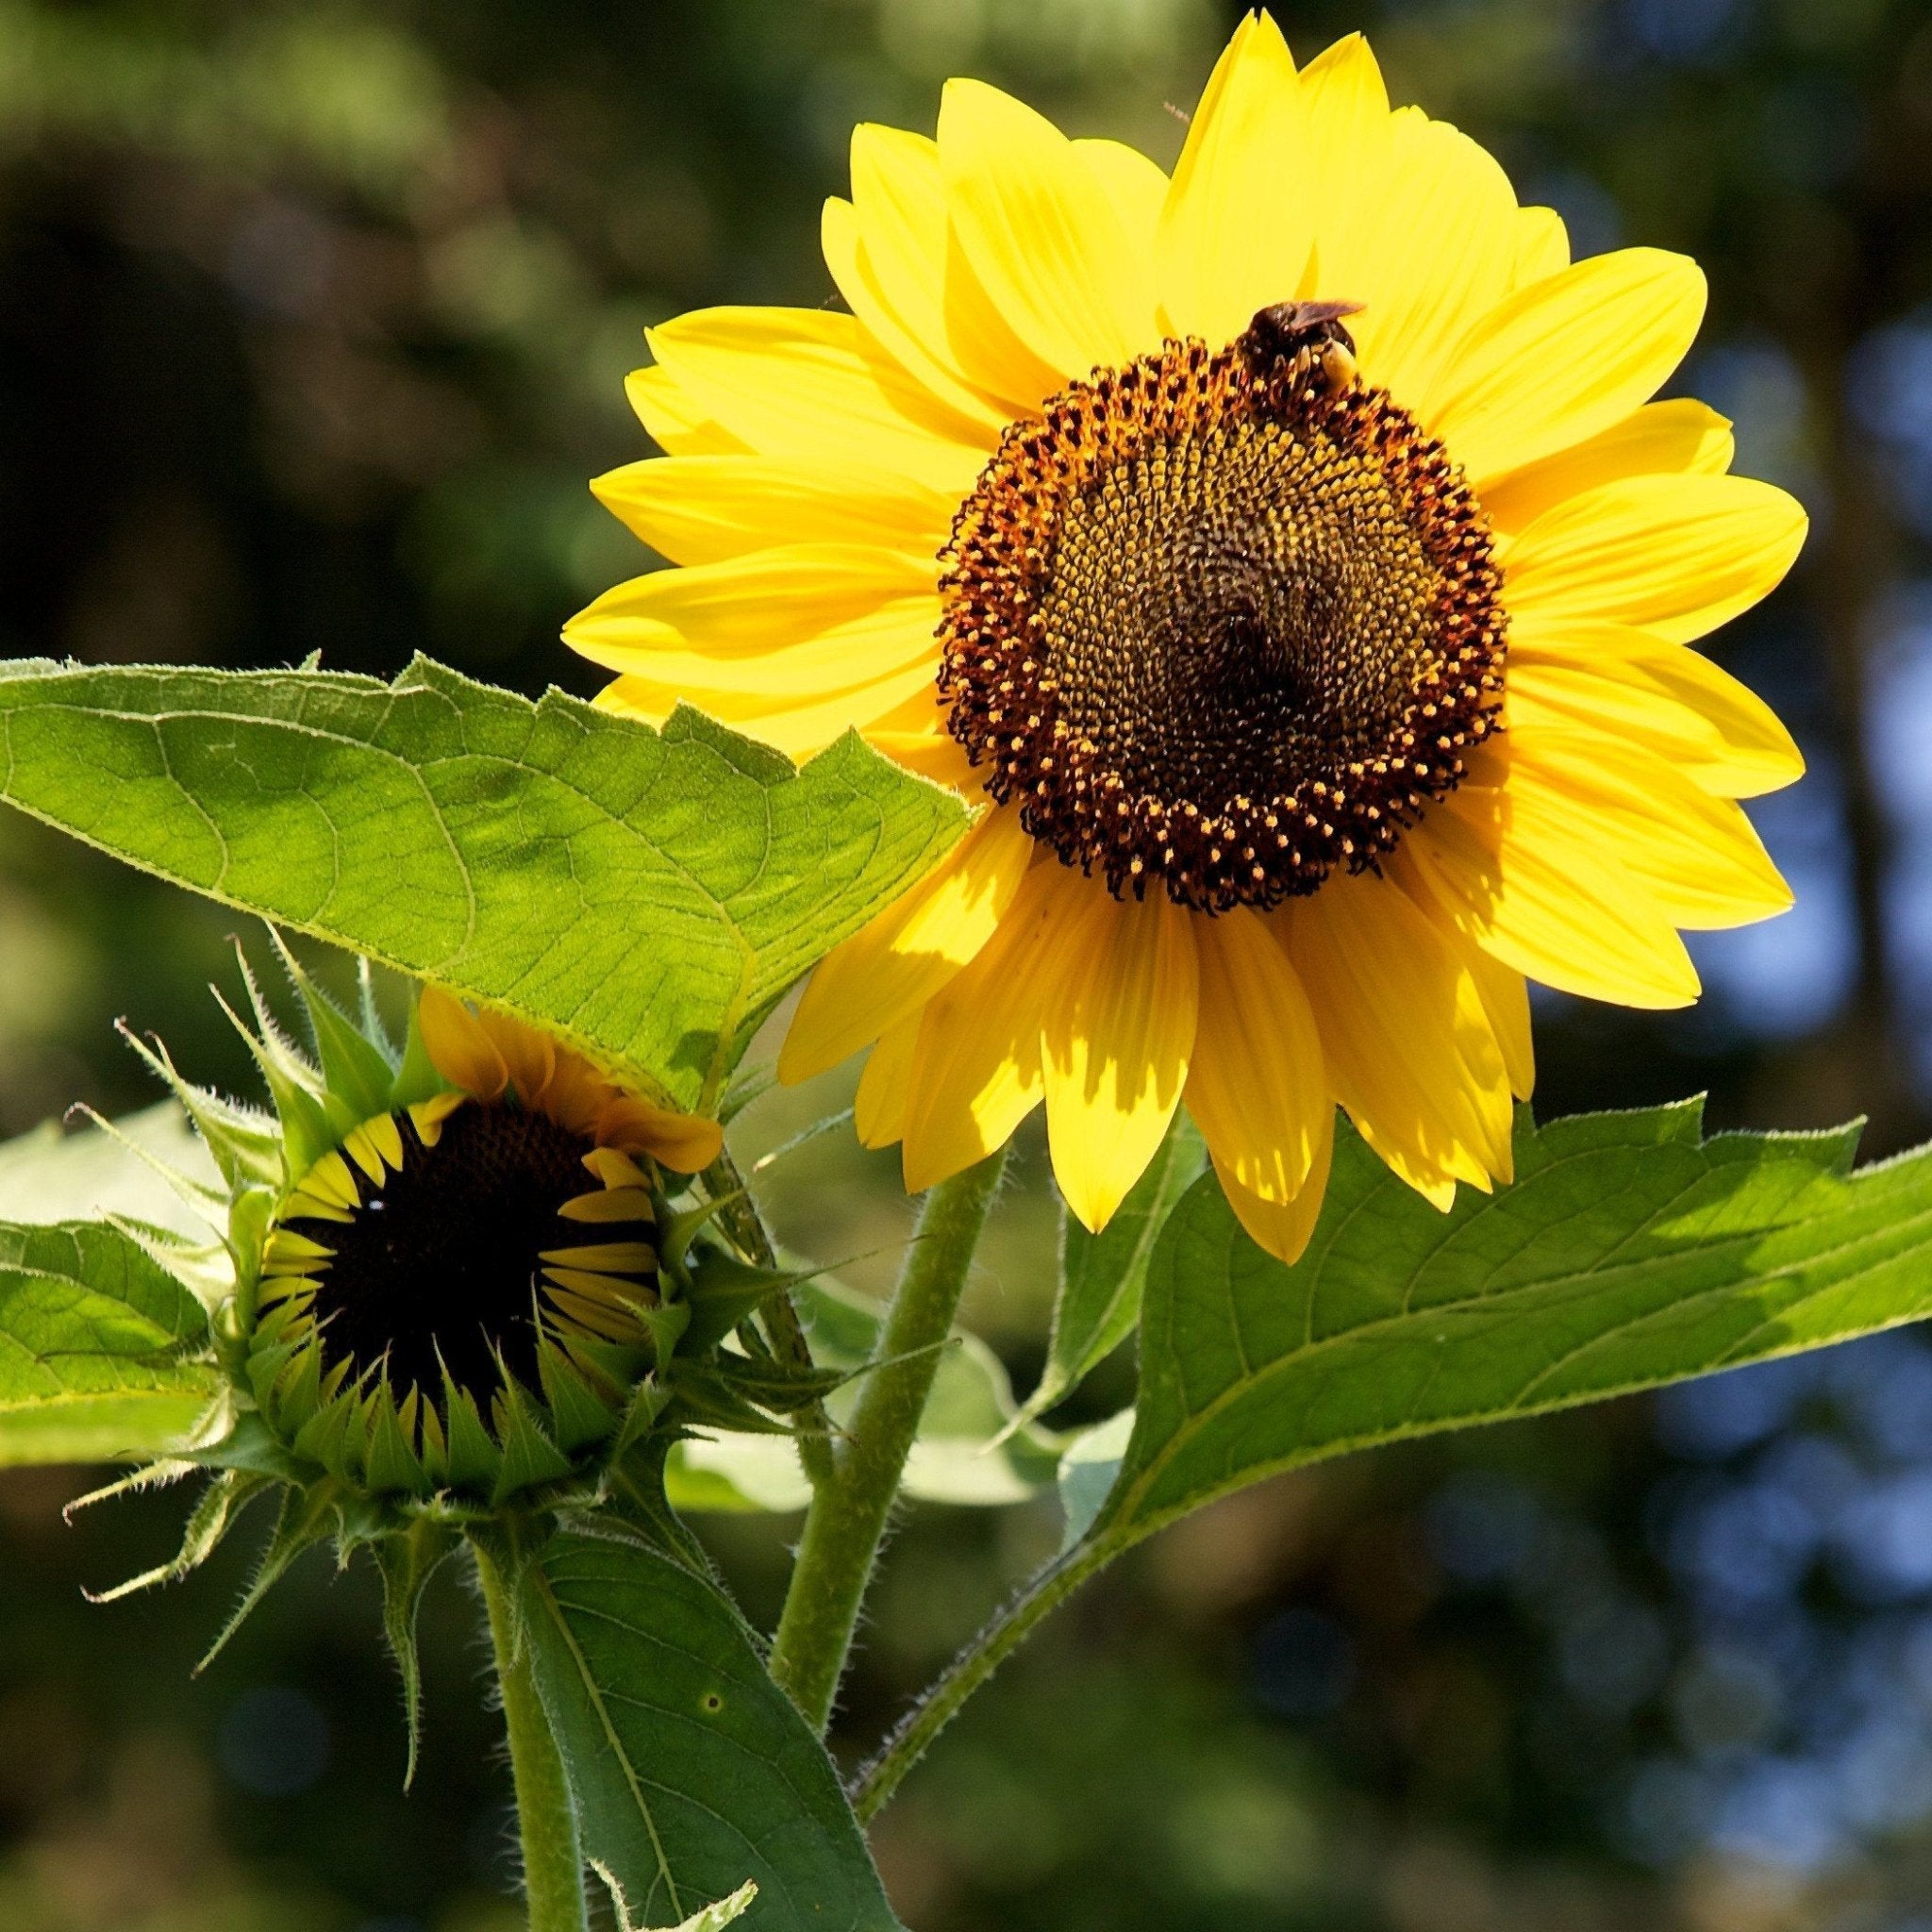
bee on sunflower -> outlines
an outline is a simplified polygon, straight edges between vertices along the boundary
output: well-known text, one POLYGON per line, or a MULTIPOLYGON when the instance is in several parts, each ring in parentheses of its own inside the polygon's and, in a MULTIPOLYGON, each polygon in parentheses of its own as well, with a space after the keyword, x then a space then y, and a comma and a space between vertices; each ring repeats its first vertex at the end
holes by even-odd
POLYGON ((856 1119, 868 1144, 901 1143, 907 1186, 924 1190, 988 1156, 1042 1102, 1059 1189, 1088 1228, 1107 1223, 1185 1105, 1248 1232, 1289 1260, 1307 1243, 1326 1181, 1337 1104, 1390 1168, 1439 1207, 1510 1176, 1512 1108, 1534 1079, 1526 982, 1639 1008, 1685 1006, 1700 988, 1679 933, 1767 918, 1790 898, 1737 801, 1795 780, 1803 761, 1776 717, 1693 645, 1772 590, 1799 552, 1806 518, 1784 491, 1730 474, 1730 425, 1695 400, 1653 401, 1694 341, 1706 297, 1694 262, 1645 247, 1573 261, 1560 219, 1519 203, 1495 159, 1457 129, 1390 99, 1359 35, 1297 69, 1273 20, 1247 15, 1212 73, 1173 174, 1118 142, 1069 139, 1020 102, 972 80, 946 86, 936 138, 869 125, 853 135, 851 194, 825 207, 824 254, 845 309, 708 308, 657 328, 629 396, 662 455, 601 477, 598 495, 674 567, 617 586, 568 625, 566 641, 617 675, 599 702, 656 721, 683 699, 801 758, 847 730, 985 808, 942 864, 817 967, 792 1020, 778 1071, 798 1081, 866 1050, 856 1119))

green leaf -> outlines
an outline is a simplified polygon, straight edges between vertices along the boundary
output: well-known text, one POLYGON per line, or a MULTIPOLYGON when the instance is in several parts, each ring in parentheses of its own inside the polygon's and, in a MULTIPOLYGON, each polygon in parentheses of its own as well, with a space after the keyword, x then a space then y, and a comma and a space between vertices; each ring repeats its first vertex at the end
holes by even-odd
POLYGON ((216 1392, 214 1371, 187 1357, 206 1340, 206 1315, 195 1298, 131 1237, 111 1225, 73 1221, 46 1226, 0 1225, 0 1465, 91 1461, 165 1455, 189 1433, 216 1392))
POLYGON ((741 1922, 752 1932, 900 1932, 829 1757, 793 1706, 767 1675, 750 1633, 720 1593, 691 1571, 641 1544, 566 1533, 553 1540, 524 1568, 521 1614, 541 1693, 572 1773, 588 1858, 608 1876, 627 1924, 676 1923, 755 1882, 758 1892, 741 1922))
POLYGON ((1339 1141, 1327 1200, 1307 1253, 1291 1269, 1268 1257, 1242 1234, 1212 1178, 1197 1183, 1162 1231, 1147 1278, 1138 1419, 1121 1474, 1091 1535, 1118 1547, 1233 1489, 1313 1459, 1389 1441, 1590 1401, 1840 1341, 1932 1313, 1932 1147, 1850 1174, 1857 1131, 1701 1137, 1701 1105, 1573 1118, 1539 1129, 1522 1113, 1516 1140, 1517 1183, 1489 1197, 1464 1189, 1447 1216, 1429 1208, 1350 1133, 1339 1141))
POLYGON ((1144 1280, 1155 1242, 1173 1208, 1203 1170, 1206 1149, 1186 1113, 1177 1111, 1162 1148, 1100 1235, 1094 1235, 1062 1210, 1061 1281, 1053 1315, 1047 1360, 1041 1382, 1019 1412, 1020 1421, 1032 1421, 1064 1399, 1131 1333, 1140 1316, 1144 1280))
POLYGON ((552 691, 537 705, 419 659, 393 683, 311 671, 245 674, 141 668, 17 668, 0 679, 0 798, 166 878, 536 1020, 644 1075, 679 1107, 708 1107, 758 1024, 800 974, 926 869, 965 829, 966 810, 953 795, 902 772, 850 735, 802 767, 686 709, 657 732, 552 691))

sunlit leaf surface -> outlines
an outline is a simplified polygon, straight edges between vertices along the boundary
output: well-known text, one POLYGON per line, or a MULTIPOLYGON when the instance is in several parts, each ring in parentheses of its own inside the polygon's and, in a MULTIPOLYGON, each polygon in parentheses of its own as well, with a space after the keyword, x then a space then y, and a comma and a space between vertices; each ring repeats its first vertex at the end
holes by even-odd
POLYGON ((213 1370, 186 1358, 206 1335, 206 1316, 197 1300, 131 1238, 110 1225, 76 1222, 40 1226, 0 1225, 0 1465, 92 1461, 164 1455, 192 1425, 214 1393, 213 1370))
POLYGON ((1586 1401, 1841 1340, 1932 1313, 1932 1147, 1851 1174, 1856 1131, 1704 1137, 1697 1105, 1518 1125, 1516 1184, 1491 1197, 1464 1189, 1449 1215, 1437 1214, 1350 1134, 1341 1142, 1323 1218, 1302 1261, 1285 1268, 1244 1237, 1212 1179, 1197 1183, 1169 1222, 1155 1251, 1146 1287, 1137 1424, 1119 1477, 1091 1534, 1118 1544, 1263 1475, 1354 1448, 1586 1401))
POLYGON ((419 659, 393 683, 316 671, 252 673, 17 665, 0 674, 0 797, 140 866, 224 901, 523 1013, 644 1074, 680 1106, 709 1104, 758 1024, 803 971, 929 866, 965 827, 964 807, 848 737, 803 766, 683 710, 658 732, 553 691, 536 705, 419 659))

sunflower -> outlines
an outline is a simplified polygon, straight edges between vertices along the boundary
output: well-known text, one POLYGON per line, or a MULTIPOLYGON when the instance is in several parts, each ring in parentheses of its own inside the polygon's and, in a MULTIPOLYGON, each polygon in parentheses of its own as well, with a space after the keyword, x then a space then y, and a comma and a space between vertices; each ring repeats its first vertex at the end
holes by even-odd
POLYGON ((1732 926, 1783 910, 1790 897, 1736 801, 1792 781, 1803 763, 1774 715, 1691 645, 1770 591, 1797 555, 1806 519, 1783 491, 1729 474, 1730 425, 1695 400, 1651 401, 1692 343, 1706 303, 1702 274, 1683 256, 1633 247, 1573 262, 1561 220, 1518 202, 1493 158, 1450 125, 1390 103, 1373 54, 1357 35, 1299 70, 1263 13, 1245 18, 1211 75, 1173 174, 1120 143, 1071 139, 1006 93, 965 79, 945 87, 936 138, 865 125, 852 137, 852 195, 825 207, 824 253, 847 310, 728 308, 691 312, 656 330, 629 396, 664 457, 618 469, 594 487, 638 536, 678 565, 616 587, 566 627, 573 647, 618 675, 599 702, 656 721, 681 698, 801 758, 853 726, 883 753, 985 806, 972 831, 937 869, 817 967, 792 1020, 779 1073, 797 1081, 868 1049, 856 1116, 869 1144, 902 1143, 906 1184, 922 1190, 991 1152, 1043 1100, 1056 1177, 1074 1214, 1103 1226, 1186 1104, 1242 1224, 1285 1258, 1304 1245, 1324 1189, 1337 1103, 1390 1167, 1437 1205, 1510 1175, 1512 1104, 1533 1082, 1526 981, 1638 1008, 1686 1006, 1700 989, 1678 929, 1732 926))
POLYGON ((547 1034, 501 1013, 475 1010, 437 987, 422 988, 412 1017, 410 1051, 394 1067, 298 981, 338 1067, 305 1068, 264 1025, 255 1039, 285 1118, 280 1162, 294 1177, 277 1193, 262 1241, 245 1380, 278 1440, 347 1480, 425 1492, 501 1484, 504 1447, 541 1429, 557 1475, 573 1453, 615 1431, 630 1386, 656 1357, 652 1315, 661 1305, 659 1205, 670 1176, 695 1174, 719 1153, 717 1123, 658 1108, 547 1034), (341 1077, 358 1039, 362 1079, 341 1077), (357 1120, 355 1096, 380 1108, 357 1120))
POLYGON ((297 1180, 281 1204, 263 1253, 264 1301, 312 1325, 339 1374, 379 1361, 399 1394, 489 1391, 512 1373, 529 1388, 541 1387, 539 1342, 548 1336, 567 1350, 590 1337, 621 1345, 645 1340, 640 1310, 658 1302, 654 1180, 641 1159, 694 1174, 718 1153, 715 1123, 670 1113, 624 1090, 570 1049, 512 1018, 470 1008, 432 986, 422 991, 416 1020, 428 1060, 452 1089, 361 1122, 297 1180))

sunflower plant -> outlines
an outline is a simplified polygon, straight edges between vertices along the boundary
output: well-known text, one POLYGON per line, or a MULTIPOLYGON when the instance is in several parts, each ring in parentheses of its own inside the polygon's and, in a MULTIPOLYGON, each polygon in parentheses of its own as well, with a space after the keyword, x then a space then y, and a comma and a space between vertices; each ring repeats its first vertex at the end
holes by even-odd
POLYGON ((185 1578, 260 1498, 275 1510, 244 1616, 312 1545, 378 1566, 413 1735, 416 1603, 444 1564, 471 1575, 493 1645, 535 1932, 586 1927, 593 1873, 627 1926, 894 1927, 861 1830, 972 1691, 1054 1606, 1127 1547, 1246 1482, 1343 1450, 1605 1396, 1853 1336, 1931 1313, 1932 1149, 1855 1174, 1856 1132, 1704 1136, 1696 1105, 1535 1123, 1529 985, 1647 1008, 1697 997, 1682 933, 1770 917, 1790 899, 1739 801, 1796 780, 1803 761, 1777 718, 1695 646, 1777 584, 1804 540, 1795 502, 1731 471, 1730 425, 1668 384, 1703 317, 1696 265, 1649 247, 1572 260, 1566 231, 1464 134, 1389 97, 1358 36, 1298 66, 1272 19, 1251 14, 1217 63, 1171 169, 964 79, 944 90, 934 136, 864 125, 822 237, 835 306, 700 310, 658 327, 629 393, 658 454, 600 478, 599 496, 666 560, 571 620, 567 641, 616 676, 593 704, 499 692, 421 660, 389 682, 335 675, 8 664, 0 677, 0 796, 115 855, 269 922, 288 995, 240 974, 262 1097, 220 1096, 147 1043, 168 1110, 0 1156, 0 1461, 119 1460, 128 1484, 196 1482, 179 1555, 126 1590, 185 1578), (1061 1547, 856 1769, 837 1770, 824 1741, 890 1520, 907 1503, 994 1507, 1057 1501, 1061 1547), (807 1081, 861 1055, 852 1121, 924 1199, 895 1291, 877 1305, 774 1244, 732 1146, 761 1077, 746 1053, 793 989, 774 1073, 807 1081), (1024 1404, 957 1313, 1016 1128, 1041 1107, 1065 1223, 1044 1375, 1024 1404), (763 1508, 795 1554, 776 1629, 750 1627, 707 1550, 705 1512, 763 1508), (1094 1428, 1047 1425, 1100 1360, 1134 1341, 1138 1399, 1094 1428), (280 935, 330 942, 361 961, 354 1000, 325 992, 280 935), (138 1160, 166 1167, 182 1208, 160 1210, 138 1160))

